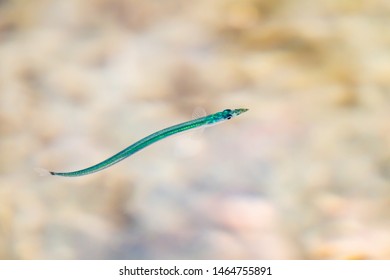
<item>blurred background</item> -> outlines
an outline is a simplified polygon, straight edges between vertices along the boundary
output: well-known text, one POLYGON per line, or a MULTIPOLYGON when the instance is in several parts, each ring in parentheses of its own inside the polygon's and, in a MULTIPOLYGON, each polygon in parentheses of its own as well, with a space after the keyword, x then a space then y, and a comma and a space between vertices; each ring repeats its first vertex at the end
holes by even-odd
POLYGON ((169 0, 94 0, 88 1, 66 0, 1 0, 0 9, 0 259, 390 259, 390 2, 385 0, 276 0, 207 0, 191 1, 169 0), (200 135, 186 134, 166 139, 99 173, 77 178, 39 177, 34 171, 35 166, 57 171, 72 171, 92 165, 110 156, 150 133, 190 119, 194 108, 201 106, 211 114, 227 108, 250 108, 248 112, 228 122, 207 129, 200 135))

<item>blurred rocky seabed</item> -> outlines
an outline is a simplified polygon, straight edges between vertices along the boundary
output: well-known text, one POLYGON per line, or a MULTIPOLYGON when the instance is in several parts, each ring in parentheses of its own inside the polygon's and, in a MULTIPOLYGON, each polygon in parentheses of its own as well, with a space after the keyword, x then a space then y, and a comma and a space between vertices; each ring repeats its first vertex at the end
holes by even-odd
POLYGON ((390 59, 389 45, 390 1, 373 1, 331 0, 308 1, 222 0, 211 1, 103 0, 80 1, 72 0, 0 1, 0 259, 390 259, 390 228, 388 210, 390 199, 390 59), (180 135, 155 144, 126 160, 99 173, 79 178, 41 177, 34 173, 35 166, 58 171, 75 170, 97 163, 150 133, 191 118, 192 111, 199 106, 212 113, 228 108, 250 108, 248 112, 226 123, 207 129, 202 133, 180 135))

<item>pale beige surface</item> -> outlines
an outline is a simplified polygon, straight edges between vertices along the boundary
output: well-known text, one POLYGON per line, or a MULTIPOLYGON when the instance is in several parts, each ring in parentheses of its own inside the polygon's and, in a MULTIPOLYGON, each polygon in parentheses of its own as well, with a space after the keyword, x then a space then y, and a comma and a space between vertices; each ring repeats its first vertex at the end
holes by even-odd
POLYGON ((295 1, 225 0, 209 1, 45 0, 23 1, 0 1, 0 258, 5 259, 305 259, 390 259, 390 90, 390 1, 295 1), (131 158, 98 174, 77 178, 39 177, 33 171, 36 166, 60 171, 73 170, 94 164, 154 131, 190 119, 192 110, 201 105, 211 113, 227 108, 246 107, 251 110, 238 118, 206 130, 201 136, 181 135, 153 145, 131 158))

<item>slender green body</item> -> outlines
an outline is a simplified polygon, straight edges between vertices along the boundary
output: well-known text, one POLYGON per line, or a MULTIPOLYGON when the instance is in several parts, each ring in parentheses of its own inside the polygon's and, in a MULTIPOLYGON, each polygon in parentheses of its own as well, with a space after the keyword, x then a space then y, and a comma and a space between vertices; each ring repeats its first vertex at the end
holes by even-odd
POLYGON ((81 176, 100 171, 113 165, 150 145, 156 142, 175 134, 194 129, 219 123, 223 121, 228 120, 248 110, 249 109, 237 109, 233 110, 227 109, 221 112, 220 112, 196 119, 179 124, 160 130, 138 141, 121 151, 107 159, 97 164, 87 168, 70 172, 56 172, 48 171, 52 175, 72 177, 81 176))

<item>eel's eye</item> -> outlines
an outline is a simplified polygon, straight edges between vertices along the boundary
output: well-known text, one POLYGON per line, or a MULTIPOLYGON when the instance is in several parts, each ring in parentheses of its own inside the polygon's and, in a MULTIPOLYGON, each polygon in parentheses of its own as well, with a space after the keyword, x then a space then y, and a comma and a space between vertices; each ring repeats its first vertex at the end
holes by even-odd
POLYGON ((222 113, 225 119, 226 118, 228 120, 230 120, 232 117, 232 110, 228 109, 227 109, 222 112, 222 113))

